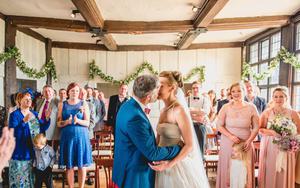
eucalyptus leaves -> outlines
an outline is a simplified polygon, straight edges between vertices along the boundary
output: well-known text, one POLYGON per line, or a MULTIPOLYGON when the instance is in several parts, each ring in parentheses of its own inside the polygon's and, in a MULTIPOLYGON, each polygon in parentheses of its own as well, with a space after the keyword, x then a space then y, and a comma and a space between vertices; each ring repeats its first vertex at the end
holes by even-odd
POLYGON ((8 48, 8 50, 7 51, 0 54, 0 64, 8 60, 13 58, 16 59, 16 64, 19 69, 29 77, 32 78, 39 79, 44 77, 49 73, 54 81, 57 81, 57 76, 54 62, 52 58, 50 58, 48 62, 44 64, 40 71, 36 70, 38 69, 28 67, 26 64, 26 62, 21 59, 21 55, 18 48, 16 47, 11 47, 13 48, 8 48))
POLYGON ((297 70, 299 70, 300 68, 300 63, 297 57, 292 53, 288 52, 288 50, 283 47, 282 47, 275 58, 271 61, 268 67, 264 72, 258 73, 254 72, 251 68, 250 64, 245 62, 246 63, 243 63, 242 75, 242 79, 245 80, 249 78, 247 77, 251 77, 258 81, 263 80, 268 77, 270 77, 276 68, 277 69, 281 61, 285 63, 289 64, 295 68, 297 70))
MULTIPOLYGON (((116 80, 111 76, 107 75, 96 65, 94 59, 89 65, 89 78, 94 80, 95 76, 98 76, 103 80, 107 82, 109 82, 113 84, 123 84, 121 83, 127 84, 132 81, 136 79, 141 73, 147 69, 148 70, 153 74, 158 75, 158 71, 154 70, 154 66, 147 62, 143 62, 140 66, 138 66, 134 73, 132 73, 122 80, 116 80)), ((193 77, 193 76, 198 75, 199 77, 199 81, 204 82, 205 80, 205 68, 204 66, 200 66, 193 69, 192 69, 188 75, 184 77, 184 81, 187 81, 193 77)))

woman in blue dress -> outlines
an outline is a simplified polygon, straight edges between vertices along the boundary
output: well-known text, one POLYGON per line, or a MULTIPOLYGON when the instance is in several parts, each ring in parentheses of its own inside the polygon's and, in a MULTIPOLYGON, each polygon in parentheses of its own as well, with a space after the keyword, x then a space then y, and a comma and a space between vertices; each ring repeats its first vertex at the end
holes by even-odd
POLYGON ((74 188, 74 167, 78 167, 78 177, 79 187, 83 188, 84 186, 86 175, 86 167, 91 165, 92 161, 92 157, 91 146, 89 138, 89 134, 88 130, 90 113, 89 112, 89 108, 87 103, 79 99, 80 88, 77 83, 72 83, 67 87, 68 100, 60 103, 58 107, 58 125, 61 129, 60 149, 60 153, 59 162, 60 167, 65 166, 66 170, 68 184, 70 188, 74 188))
POLYGON ((35 136, 41 132, 45 132, 48 128, 50 124, 50 118, 51 111, 46 111, 45 116, 45 120, 39 120, 37 112, 30 110, 32 103, 31 93, 20 93, 18 98, 20 106, 19 108, 10 114, 9 123, 9 127, 14 129, 14 134, 16 141, 16 146, 11 159, 9 163, 9 184, 11 188, 30 188, 34 187, 34 182, 32 168, 32 163, 34 158, 34 154, 32 141, 35 136))

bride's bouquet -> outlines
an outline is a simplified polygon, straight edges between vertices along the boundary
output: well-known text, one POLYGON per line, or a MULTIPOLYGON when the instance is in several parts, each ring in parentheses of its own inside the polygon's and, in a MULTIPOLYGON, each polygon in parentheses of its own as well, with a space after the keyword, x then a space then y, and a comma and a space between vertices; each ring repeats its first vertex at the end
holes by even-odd
POLYGON ((300 138, 297 134, 297 127, 293 122, 292 120, 283 116, 277 115, 273 120, 268 122, 267 127, 269 129, 273 130, 281 136, 274 138, 273 143, 278 145, 279 149, 282 151, 288 151, 295 152, 299 150, 300 146, 300 138))

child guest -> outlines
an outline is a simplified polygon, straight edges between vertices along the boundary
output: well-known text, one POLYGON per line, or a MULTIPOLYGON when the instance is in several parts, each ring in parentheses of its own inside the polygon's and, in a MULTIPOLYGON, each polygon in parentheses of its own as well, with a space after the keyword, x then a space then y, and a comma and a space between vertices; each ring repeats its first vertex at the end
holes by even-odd
POLYGON ((48 145, 47 144, 47 140, 44 134, 38 134, 34 139, 34 143, 35 159, 33 165, 35 168, 35 188, 41 188, 44 181, 44 184, 45 182, 47 188, 53 188, 52 175, 52 168, 54 164, 55 160, 55 153, 53 149, 53 148, 48 145))

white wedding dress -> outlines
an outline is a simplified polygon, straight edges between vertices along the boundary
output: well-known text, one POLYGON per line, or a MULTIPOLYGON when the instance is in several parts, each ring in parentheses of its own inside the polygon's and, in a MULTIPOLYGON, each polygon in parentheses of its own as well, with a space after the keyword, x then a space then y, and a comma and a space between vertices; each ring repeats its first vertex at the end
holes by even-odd
MULTIPOLYGON (((193 133, 193 151, 189 153, 186 157, 171 168, 160 172, 156 172, 155 185, 156 188, 210 188, 208 181, 204 168, 199 147, 194 130, 190 116, 189 115, 190 120, 190 124, 186 126, 191 126, 193 133)), ((171 146, 175 145, 182 139, 181 132, 177 124, 171 123, 162 123, 157 125, 157 132, 160 136, 159 146, 171 146)), ((187 108, 184 103, 185 99, 178 97, 177 98, 180 104, 185 108, 187 108)), ((178 93, 183 91, 180 90, 178 93)))

